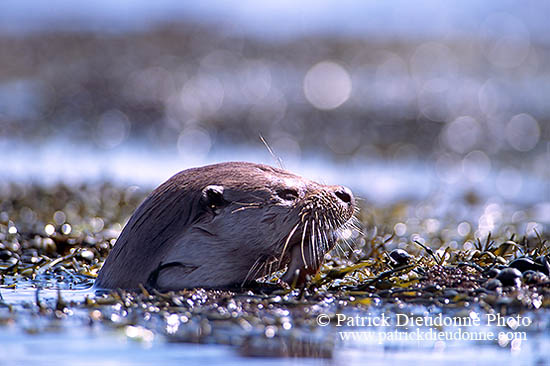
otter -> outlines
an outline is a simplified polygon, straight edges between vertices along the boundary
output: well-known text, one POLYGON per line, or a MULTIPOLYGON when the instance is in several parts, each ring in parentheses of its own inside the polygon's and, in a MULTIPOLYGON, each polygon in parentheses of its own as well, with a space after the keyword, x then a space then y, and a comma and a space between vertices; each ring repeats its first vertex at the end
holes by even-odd
POLYGON ((266 165, 244 162, 228 162, 184 170, 173 176, 153 191, 134 212, 125 226, 100 271, 95 284, 96 288, 138 289, 141 285, 163 291, 198 287, 213 288, 225 288, 244 285, 256 279, 288 267, 281 280, 296 286, 304 284, 309 276, 317 272, 325 256, 335 245, 338 231, 350 225, 356 205, 352 192, 344 186, 323 185, 283 170, 266 165))

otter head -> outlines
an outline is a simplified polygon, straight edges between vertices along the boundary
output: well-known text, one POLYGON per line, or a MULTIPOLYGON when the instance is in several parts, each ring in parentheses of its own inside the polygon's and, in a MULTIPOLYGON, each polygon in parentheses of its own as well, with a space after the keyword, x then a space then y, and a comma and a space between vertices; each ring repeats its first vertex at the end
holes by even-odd
POLYGON ((189 287, 223 287, 247 282, 288 266, 282 279, 289 283, 302 284, 308 275, 316 273, 326 253, 333 248, 338 231, 347 225, 354 213, 355 205, 353 194, 345 187, 319 184, 284 170, 258 164, 235 162, 218 164, 182 171, 155 190, 136 211, 126 226, 100 272, 97 285, 101 287, 116 287, 135 288, 140 282, 165 289, 175 289, 189 287))

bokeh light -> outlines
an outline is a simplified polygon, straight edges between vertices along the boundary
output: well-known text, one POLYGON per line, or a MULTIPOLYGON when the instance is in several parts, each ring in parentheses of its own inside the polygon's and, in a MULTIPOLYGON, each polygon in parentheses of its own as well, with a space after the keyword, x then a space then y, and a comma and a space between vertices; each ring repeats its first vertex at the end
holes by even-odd
POLYGON ((95 135, 96 143, 102 147, 107 148, 114 148, 120 144, 128 137, 130 129, 130 123, 126 115, 118 110, 111 110, 101 115, 95 130, 95 135))
MULTIPOLYGON (((47 152, 46 144, 56 145, 55 139, 89 147, 91 155, 138 151, 152 156, 160 150, 169 152, 179 162, 202 164, 228 155, 222 151, 265 149, 258 136, 264 136, 278 156, 294 163, 315 156, 348 163, 399 167, 380 180, 401 191, 395 182, 409 179, 403 172, 426 170, 430 173, 422 191, 435 193, 439 185, 496 195, 504 199, 519 200, 531 191, 545 197, 550 193, 542 187, 550 180, 550 91, 550 55, 544 15, 549 7, 541 3, 517 4, 491 2, 480 7, 475 3, 439 7, 426 0, 416 4, 405 2, 390 10, 380 2, 357 2, 346 7, 321 2, 305 17, 297 15, 309 5, 299 4, 291 10, 277 3, 259 3, 246 10, 223 3, 201 7, 176 3, 151 6, 150 18, 136 4, 122 12, 119 7, 87 5, 85 13, 66 2, 65 13, 38 12, 30 23, 22 6, 13 1, 0 15, 0 48, 11 51, 0 53, 0 144, 19 158, 23 153, 6 145, 21 141, 44 150, 44 161, 30 157, 28 163, 11 163, 8 170, 15 173, 30 169, 54 170, 76 165, 63 159, 63 151, 47 152), (365 22, 364 13, 379 15, 365 22)), ((102 174, 107 166, 119 170, 125 166, 121 159, 105 159, 111 161, 87 169, 102 174)), ((379 182, 362 188, 376 192, 384 187, 385 197, 399 196, 379 182)), ((255 161, 257 153, 238 157, 255 161)), ((74 178, 82 173, 72 169, 74 178)))
POLYGON ((210 134, 206 130, 199 127, 188 127, 183 130, 179 135, 177 144, 179 152, 182 157, 191 156, 204 156, 210 151, 211 145, 211 141, 210 134))
POLYGON ((521 20, 507 13, 494 13, 487 17, 481 26, 480 30, 483 41, 483 49, 487 58, 493 65, 503 68, 510 68, 519 66, 528 56, 530 49, 530 36, 529 32, 521 20))
POLYGON ((477 146, 478 140, 480 141, 482 132, 481 127, 477 121, 473 117, 467 116, 462 116, 447 124, 443 137, 446 145, 453 151, 460 153, 465 153, 471 150, 477 146))
POLYGON ((533 149, 539 141, 540 135, 540 131, 538 123, 535 119, 526 113, 522 113, 514 116, 511 118, 506 127, 506 135, 508 143, 515 149, 519 151, 528 151, 533 149))
POLYGON ((304 80, 304 92, 306 97, 311 104, 317 108, 325 110, 328 109, 333 109, 338 107, 348 100, 352 87, 351 79, 346 69, 339 64, 331 61, 323 61, 310 68, 306 74, 304 80))

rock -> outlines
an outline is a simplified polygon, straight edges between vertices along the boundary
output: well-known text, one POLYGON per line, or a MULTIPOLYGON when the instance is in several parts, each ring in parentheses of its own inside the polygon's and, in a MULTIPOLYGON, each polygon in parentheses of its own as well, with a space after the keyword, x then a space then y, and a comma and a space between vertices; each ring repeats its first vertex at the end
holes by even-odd
POLYGON ((495 290, 503 286, 502 282, 500 280, 493 278, 484 283, 483 286, 484 287, 488 290, 494 291, 495 290))
POLYGON ((487 276, 490 278, 494 278, 498 276, 501 271, 499 269, 495 268, 492 268, 486 272, 487 276))
POLYGON ((522 274, 518 269, 514 268, 505 268, 497 275, 496 279, 500 281, 503 285, 504 286, 517 286, 521 284, 522 274))
POLYGON ((407 264, 411 261, 412 257, 409 253, 402 249, 395 249, 391 251, 389 255, 395 264, 395 267, 399 267, 407 264))
POLYGON ((537 271, 544 271, 546 267, 541 264, 537 263, 531 259, 526 257, 522 257, 516 259, 512 261, 509 265, 510 268, 515 268, 523 272, 530 270, 537 271))

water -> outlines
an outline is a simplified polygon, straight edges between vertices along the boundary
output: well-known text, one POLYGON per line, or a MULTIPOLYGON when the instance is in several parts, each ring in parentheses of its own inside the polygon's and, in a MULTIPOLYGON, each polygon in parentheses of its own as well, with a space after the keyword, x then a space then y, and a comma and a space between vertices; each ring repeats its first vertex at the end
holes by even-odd
MULTIPOLYGON (((4 70, 20 62, 25 68, 0 79, 0 122, 4 116, 9 128, 2 126, 0 186, 11 182, 51 184, 113 181, 123 185, 141 185, 148 191, 182 169, 218 162, 243 160, 277 165, 266 149, 218 144, 215 137, 221 135, 214 125, 164 129, 174 136, 169 146, 128 138, 129 131, 150 123, 121 110, 129 99, 161 102, 161 114, 186 123, 198 106, 185 104, 186 112, 178 115, 182 96, 198 98, 199 112, 211 112, 217 119, 240 120, 230 130, 263 128, 288 170, 324 183, 346 185, 367 202, 382 207, 405 200, 412 202, 418 212, 431 205, 430 218, 452 214, 456 220, 473 222, 529 220, 520 230, 534 227, 547 232, 550 228, 550 144, 547 137, 548 93, 547 46, 549 39, 546 3, 505 1, 464 1, 457 7, 431 0, 375 2, 330 1, 293 4, 284 1, 184 3, 176 0, 77 3, 67 0, 21 2, 4 0, 0 6, 0 29, 11 43, 12 38, 34 49, 25 37, 54 31, 90 32, 108 37, 151 29, 171 21, 212 27, 221 44, 205 44, 199 34, 193 44, 178 54, 174 45, 159 48, 158 53, 176 56, 152 61, 137 54, 113 54, 109 70, 131 58, 138 65, 117 75, 132 92, 115 90, 124 97, 84 118, 85 105, 94 104, 102 108, 101 99, 113 86, 98 90, 83 87, 90 70, 103 71, 102 66, 81 64, 82 74, 72 69, 79 59, 69 49, 67 62, 47 63, 55 57, 36 58, 36 64, 22 62, 32 52, 19 48, 21 60, 6 58, 4 70), (307 86, 316 91, 325 80, 313 73, 316 63, 322 61, 341 71, 336 81, 349 80, 335 100, 323 100, 303 90, 307 86), (331 59, 323 52, 324 42, 296 54, 291 42, 283 48, 282 61, 274 57, 278 46, 305 36, 314 45, 319 37, 365 40, 365 50, 360 42, 336 50, 338 57, 331 59), (88 143, 55 136, 67 118, 88 143), (430 135, 424 121, 418 121, 418 128, 395 123, 405 116, 427 118, 437 133, 430 135), (337 101, 345 104, 316 125, 317 110, 337 101), (379 143, 405 146, 382 158, 372 146, 379 143), (472 193, 482 202, 476 209, 464 208, 459 202, 472 193), (261 51, 244 54, 241 41, 254 38, 261 51), (308 122, 301 140, 288 125, 302 119, 308 122), (320 155, 299 144, 310 139, 326 148, 320 155), (413 44, 409 50, 394 46, 394 39, 413 44), (174 91, 163 90, 164 82, 177 80, 174 91), (59 105, 44 107, 59 92, 59 105), (12 139, 13 131, 18 137, 34 135, 27 141, 12 139), (377 118, 387 116, 392 123, 378 123, 377 118), (209 148, 201 150, 185 148, 186 144, 209 148), (75 110, 63 109, 75 99, 75 110), (92 132, 83 133, 90 124, 95 126, 92 132), (527 131, 522 126, 530 121, 532 128, 527 131), (323 133, 309 136, 318 127, 323 133), (326 151, 340 154, 337 160, 326 151), (225 44, 226 36, 235 43, 225 44)), ((253 358, 242 358, 237 347, 170 343, 156 333, 153 339, 136 341, 123 332, 97 322, 90 326, 88 310, 73 308, 65 319, 32 315, 36 297, 35 283, 20 283, 16 290, 0 288, 1 299, 14 307, 16 321, 0 327, 0 365, 83 365, 210 364, 331 364, 340 365, 385 364, 509 364, 548 365, 548 327, 532 332, 519 350, 490 344, 364 343, 338 342, 336 331, 327 335, 336 341, 332 360, 253 358)), ((94 294, 92 290, 60 290, 63 300, 80 302, 94 294)), ((39 291, 40 300, 49 304, 57 302, 56 282, 39 291)), ((160 131, 174 121, 153 121, 160 131)), ((7 308, 0 307, 0 320, 8 319, 7 308)), ((143 45, 136 48, 150 55, 143 45)))
MULTIPOLYGON (((192 151, 179 151, 173 148, 147 149, 145 145, 130 141, 114 149, 103 149, 59 139, 51 139, 44 143, 33 145, 22 142, 0 141, 0 148, 4 153, 3 168, 0 172, 0 180, 19 182, 34 182, 50 184, 61 182, 72 184, 85 182, 110 181, 153 188, 183 169, 225 161, 249 161, 277 166, 277 162, 266 149, 257 149, 246 147, 217 147, 206 154, 196 154, 192 151)), ((471 177, 470 170, 465 170, 462 163, 446 166, 439 166, 432 161, 418 159, 410 160, 368 159, 352 158, 336 161, 326 156, 308 154, 299 159, 283 160, 285 169, 326 184, 340 184, 348 186, 360 197, 381 204, 390 204, 404 199, 424 200, 438 195, 452 201, 472 191, 484 199, 496 199, 526 205, 540 204, 550 200, 550 185, 545 177, 538 176, 529 171, 518 171, 511 177, 505 190, 499 188, 502 183, 497 160, 494 167, 482 165, 474 169, 489 169, 480 176, 471 177), (510 197, 511 179, 521 179, 514 195, 510 197)), ((545 219, 547 214, 543 207, 545 219)))
MULTIPOLYGON (((331 360, 315 359, 243 358, 238 348, 222 345, 200 345, 167 342, 158 332, 149 340, 133 340, 124 330, 106 326, 98 322, 90 325, 89 310, 73 308, 65 319, 59 320, 52 317, 37 317, 28 310, 36 306, 36 282, 20 282, 17 289, 0 289, 1 299, 15 308, 15 322, 1 328, 0 337, 0 354, 5 364, 16 365, 38 364, 47 365, 146 365, 160 362, 165 365, 188 364, 194 365, 219 363, 241 365, 298 364, 323 365, 328 363, 337 365, 388 364, 439 364, 458 365, 475 359, 476 365, 510 364, 547 365, 546 351, 550 346, 550 341, 543 325, 530 332, 528 340, 522 343, 520 348, 501 347, 493 343, 457 342, 453 343, 407 342, 363 342, 339 341, 336 328, 325 335, 334 339, 335 343, 331 360)), ((112 150, 100 150, 89 145, 82 146, 60 139, 33 146, 28 144, 3 141, 0 146, 7 153, 0 179, 5 182, 36 182, 48 185, 60 182, 71 184, 108 180, 123 184, 153 187, 181 169, 226 160, 247 160, 275 165, 268 151, 246 148, 214 149, 206 155, 180 154, 177 149, 144 150, 142 145, 135 142, 127 142, 112 150)), ((287 168, 305 176, 324 182, 349 185, 358 195, 381 205, 408 199, 417 202, 435 200, 440 211, 447 212, 456 206, 456 200, 470 190, 475 189, 482 199, 510 203, 495 193, 496 176, 490 172, 482 182, 471 183, 462 171, 463 178, 450 181, 429 161, 369 161, 353 159, 337 161, 319 156, 305 158, 286 161, 287 168)), ((517 205, 541 204, 548 199, 548 184, 524 173, 524 184, 516 200, 517 205)), ((64 301, 84 302, 85 298, 94 296, 93 289, 63 290, 59 292, 64 301)), ((45 287, 38 295, 41 302, 54 306, 58 297, 55 282, 41 284, 45 287)), ((549 204, 541 208, 538 221, 545 225, 550 223, 549 204)), ((468 215, 479 216, 481 212, 473 211, 468 215)))
POLYGON ((405 0, 396 0, 384 2, 346 1, 304 1, 299 3, 271 0, 259 2, 251 1, 204 1, 188 4, 175 0, 149 1, 117 1, 99 0, 79 5, 69 0, 19 2, 15 0, 4 0, 0 13, 0 30, 18 33, 48 29, 92 30, 102 32, 115 32, 140 30, 165 22, 185 20, 199 22, 213 26, 225 25, 229 33, 250 35, 265 38, 294 38, 311 34, 356 35, 383 38, 406 38, 427 37, 448 38, 478 35, 481 24, 494 14, 504 14, 512 17, 531 33, 531 37, 538 41, 548 42, 549 36, 545 14, 549 12, 548 4, 543 2, 499 1, 495 0, 480 2, 474 0, 462 1, 459 6, 454 4, 443 4, 434 0, 423 0, 412 3, 405 0))
MULTIPOLYGON (((22 287, 16 290, 0 289, 4 303, 13 305, 16 322, 2 327, 0 334, 0 353, 4 365, 27 365, 31 364, 50 365, 147 365, 154 364, 175 365, 183 363, 191 365, 214 364, 221 363, 229 365, 266 365, 277 364, 288 365, 303 364, 307 365, 332 364, 336 365, 391 364, 400 364, 404 362, 415 365, 438 364, 456 365, 473 359, 477 365, 511 364, 520 365, 547 365, 546 349, 550 346, 550 339, 544 329, 544 320, 533 316, 538 325, 528 333, 528 340, 523 342, 519 348, 501 347, 489 342, 415 342, 339 341, 337 331, 348 330, 367 330, 371 329, 344 328, 332 330, 326 337, 334 337, 335 343, 332 360, 313 359, 246 358, 239 354, 239 348, 221 345, 170 343, 158 335, 150 339, 133 340, 124 329, 109 328, 99 323, 90 323, 87 310, 73 308, 63 320, 30 314, 24 310, 35 303, 36 289, 22 287)), ((65 301, 83 302, 86 296, 93 296, 93 289, 78 291, 60 291, 65 301)), ((41 302, 55 302, 59 293, 54 290, 40 290, 41 302)), ((390 330, 382 327, 373 330, 383 332, 390 330)), ((360 315, 371 315, 372 308, 368 313, 355 312, 360 315)))

